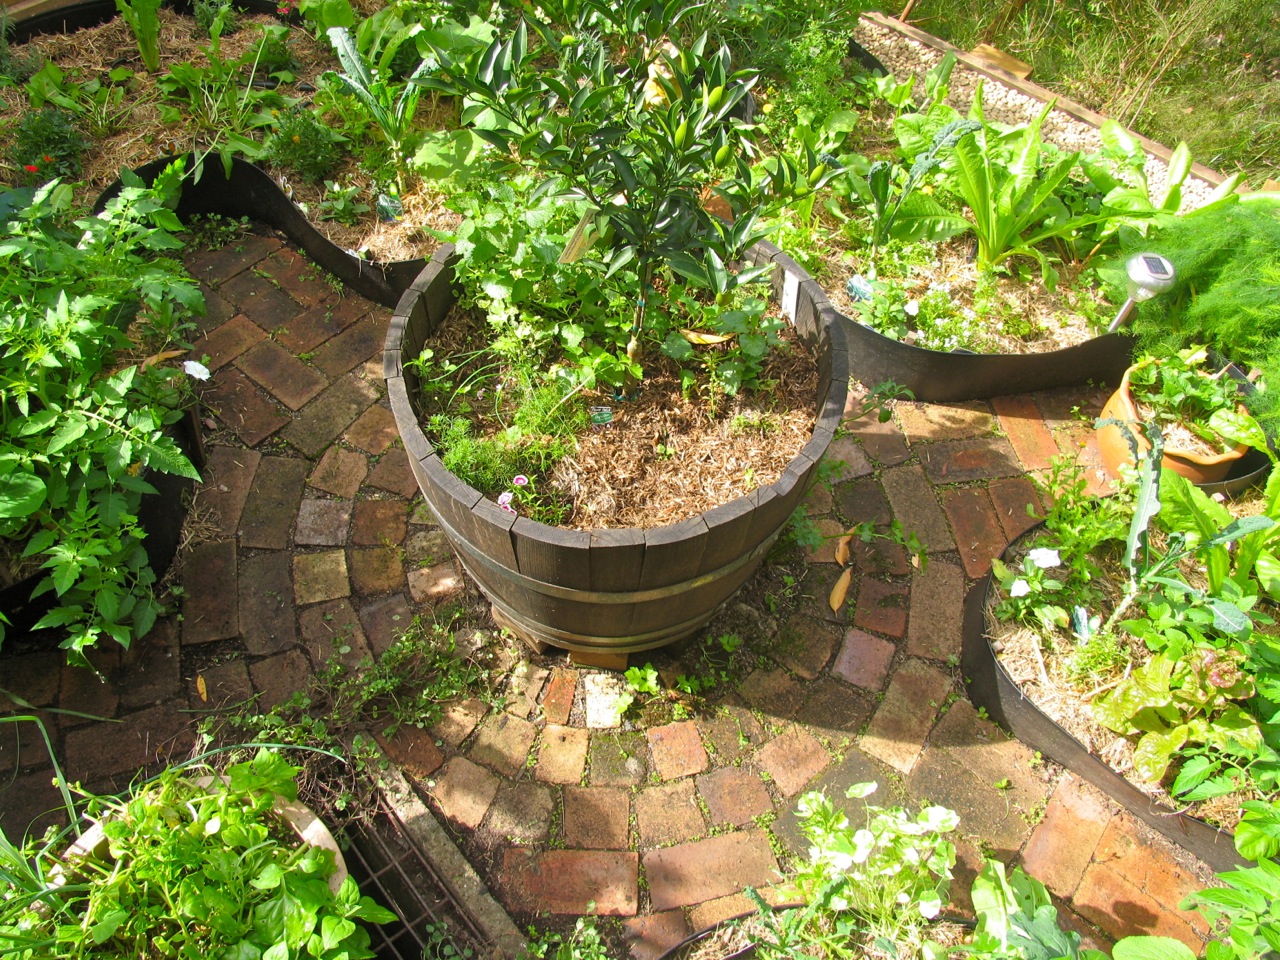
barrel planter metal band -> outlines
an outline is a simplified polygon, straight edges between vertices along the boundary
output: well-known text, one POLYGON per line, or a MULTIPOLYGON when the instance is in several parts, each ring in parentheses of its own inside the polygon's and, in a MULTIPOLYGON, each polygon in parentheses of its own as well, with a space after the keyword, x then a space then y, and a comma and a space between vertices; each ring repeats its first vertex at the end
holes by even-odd
POLYGON ((988 638, 985 613, 994 579, 990 573, 974 585, 966 597, 962 630, 962 668, 970 700, 1019 741, 1084 778, 1135 816, 1218 871, 1235 869, 1245 863, 1235 851, 1231 834, 1163 805, 1130 783, 1031 702, 1000 662, 988 638))
POLYGON ((402 298, 390 322, 384 350, 384 370, 392 409, 419 487, 464 566, 494 606, 495 616, 526 639, 589 654, 623 654, 657 647, 695 633, 754 572, 805 493, 843 415, 848 383, 848 351, 838 316, 814 281, 774 246, 761 243, 748 254, 755 264, 773 263, 772 283, 775 296, 802 340, 819 356, 818 415, 813 435, 775 482, 690 519, 660 527, 579 531, 551 527, 505 511, 447 471, 419 425, 415 401, 419 378, 403 363, 418 356, 425 341, 454 306, 452 247, 439 250, 402 298))

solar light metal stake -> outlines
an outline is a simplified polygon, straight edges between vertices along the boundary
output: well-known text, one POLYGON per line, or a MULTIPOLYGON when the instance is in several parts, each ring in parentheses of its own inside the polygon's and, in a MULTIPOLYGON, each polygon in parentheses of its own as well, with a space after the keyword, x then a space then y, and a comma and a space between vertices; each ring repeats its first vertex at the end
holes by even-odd
POLYGON ((1108 328, 1108 332, 1114 332, 1126 322, 1138 302, 1145 301, 1171 289, 1175 283, 1176 273, 1172 263, 1165 257, 1152 253, 1139 253, 1127 261, 1126 270, 1128 281, 1128 298, 1108 328))

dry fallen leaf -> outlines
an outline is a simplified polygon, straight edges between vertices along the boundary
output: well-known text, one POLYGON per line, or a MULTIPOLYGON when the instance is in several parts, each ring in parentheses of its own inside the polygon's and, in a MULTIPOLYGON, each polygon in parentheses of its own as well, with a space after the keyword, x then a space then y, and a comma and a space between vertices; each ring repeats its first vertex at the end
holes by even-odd
POLYGON ((206 681, 202 675, 197 675, 196 680, 196 686, 197 692, 203 702, 208 702, 206 681))
POLYGON ((833 587, 829 599, 829 604, 834 614, 838 613, 845 600, 851 582, 852 574, 852 569, 845 569, 840 576, 833 587))
POLYGON ((849 557, 849 546, 852 539, 852 534, 850 533, 838 539, 835 551, 835 560, 837 564, 843 567, 847 562, 849 557))

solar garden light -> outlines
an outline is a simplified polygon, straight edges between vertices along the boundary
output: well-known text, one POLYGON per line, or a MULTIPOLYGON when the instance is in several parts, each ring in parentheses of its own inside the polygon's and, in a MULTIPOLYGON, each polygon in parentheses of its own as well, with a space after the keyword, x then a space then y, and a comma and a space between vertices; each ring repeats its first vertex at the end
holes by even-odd
POLYGON ((1126 322, 1138 302, 1145 301, 1171 289, 1175 283, 1176 273, 1172 263, 1165 257, 1152 253, 1139 253, 1127 261, 1126 270, 1128 281, 1128 298, 1108 328, 1109 333, 1115 331, 1126 322))

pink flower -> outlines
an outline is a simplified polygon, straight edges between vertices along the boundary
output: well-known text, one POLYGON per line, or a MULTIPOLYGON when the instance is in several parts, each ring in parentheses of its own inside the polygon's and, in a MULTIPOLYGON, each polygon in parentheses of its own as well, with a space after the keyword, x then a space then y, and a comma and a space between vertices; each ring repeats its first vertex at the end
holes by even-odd
POLYGON ((522 475, 516 475, 512 480, 513 485, 520 487, 528 485, 530 482, 526 476, 522 475))
POLYGON ((497 499, 498 505, 504 508, 508 508, 514 496, 512 492, 508 491, 499 495, 497 499))
POLYGON ((505 511, 513 514, 517 512, 511 507, 507 504, 500 504, 500 508, 505 511))

